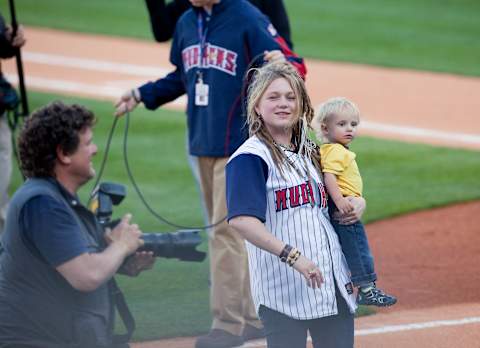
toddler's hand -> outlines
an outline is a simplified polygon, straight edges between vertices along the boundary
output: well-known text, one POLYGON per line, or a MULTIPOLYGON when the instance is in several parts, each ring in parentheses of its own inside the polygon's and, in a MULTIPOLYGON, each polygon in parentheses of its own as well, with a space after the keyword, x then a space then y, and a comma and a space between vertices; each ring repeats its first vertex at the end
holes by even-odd
POLYGON ((353 211, 354 208, 352 204, 346 198, 342 198, 337 202, 334 203, 341 214, 347 214, 353 211))

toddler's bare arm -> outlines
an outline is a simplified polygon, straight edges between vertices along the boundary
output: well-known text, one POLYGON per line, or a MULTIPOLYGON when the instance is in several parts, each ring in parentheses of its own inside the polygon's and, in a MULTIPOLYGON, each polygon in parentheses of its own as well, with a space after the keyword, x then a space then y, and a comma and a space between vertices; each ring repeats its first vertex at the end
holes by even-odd
POLYGON ((341 214, 345 214, 351 212, 353 209, 353 205, 343 196, 337 183, 336 177, 333 173, 324 172, 324 179, 325 183, 329 196, 331 197, 341 214))

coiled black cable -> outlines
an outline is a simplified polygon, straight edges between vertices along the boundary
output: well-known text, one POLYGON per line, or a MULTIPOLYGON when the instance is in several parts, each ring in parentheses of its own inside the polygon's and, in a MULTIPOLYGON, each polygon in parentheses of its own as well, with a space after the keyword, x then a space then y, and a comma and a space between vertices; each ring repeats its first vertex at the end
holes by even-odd
POLYGON ((212 228, 222 223, 226 220, 226 216, 222 219, 217 222, 208 225, 202 226, 188 226, 175 223, 168 220, 156 212, 150 205, 146 200, 144 196, 136 182, 134 177, 131 171, 128 159, 128 134, 129 128, 130 114, 128 111, 125 116, 126 116, 126 120, 125 127, 123 145, 123 154, 124 162, 127 172, 129 178, 131 183, 140 199, 149 212, 160 221, 166 224, 176 228, 183 229, 199 229, 203 230, 212 228))

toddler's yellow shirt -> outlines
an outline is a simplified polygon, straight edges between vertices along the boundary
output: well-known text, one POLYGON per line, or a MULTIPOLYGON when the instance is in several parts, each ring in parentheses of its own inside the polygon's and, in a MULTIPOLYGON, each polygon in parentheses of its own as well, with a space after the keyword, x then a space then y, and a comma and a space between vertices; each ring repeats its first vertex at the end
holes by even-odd
POLYGON ((320 150, 322 171, 336 175, 338 185, 343 196, 355 196, 357 197, 362 196, 363 185, 362 180, 355 158, 356 157, 355 153, 349 150, 342 145, 337 143, 333 144, 325 144, 321 145, 320 150))

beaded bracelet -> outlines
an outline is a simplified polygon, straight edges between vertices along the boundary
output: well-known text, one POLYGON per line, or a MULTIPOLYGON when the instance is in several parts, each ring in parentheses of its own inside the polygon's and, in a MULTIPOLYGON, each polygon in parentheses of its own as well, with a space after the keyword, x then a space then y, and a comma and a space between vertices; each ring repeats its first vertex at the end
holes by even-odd
POLYGON ((279 256, 281 262, 286 262, 289 255, 293 248, 291 245, 287 244, 285 244, 285 245, 279 256))
POLYGON ((290 253, 287 258, 287 263, 289 266, 293 266, 298 259, 301 254, 301 253, 298 249, 294 248, 290 253))

